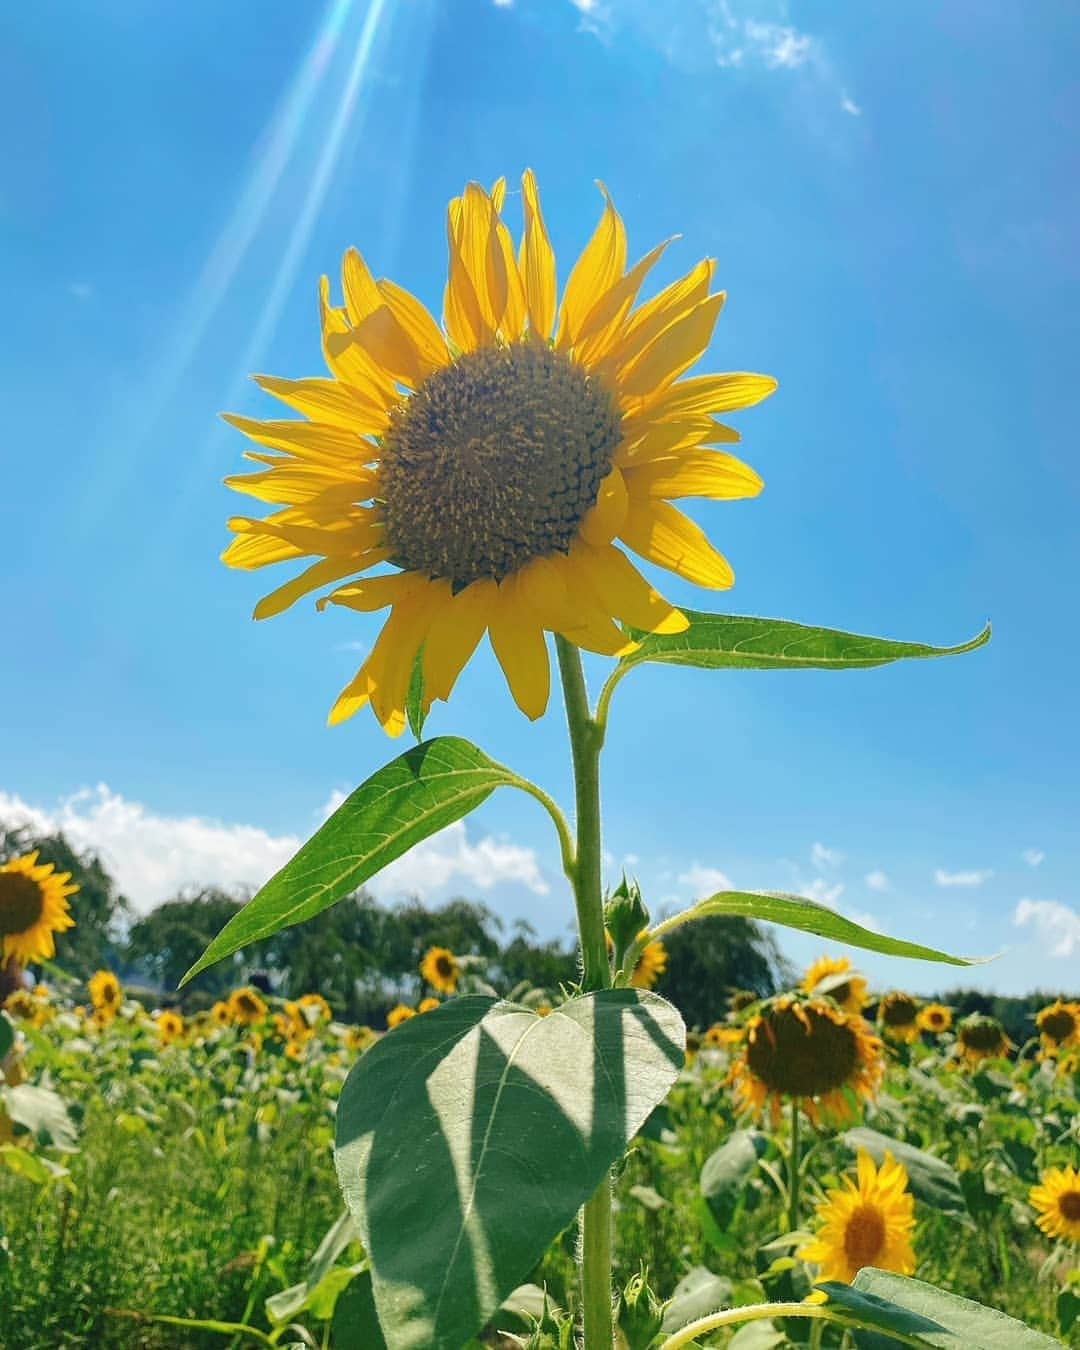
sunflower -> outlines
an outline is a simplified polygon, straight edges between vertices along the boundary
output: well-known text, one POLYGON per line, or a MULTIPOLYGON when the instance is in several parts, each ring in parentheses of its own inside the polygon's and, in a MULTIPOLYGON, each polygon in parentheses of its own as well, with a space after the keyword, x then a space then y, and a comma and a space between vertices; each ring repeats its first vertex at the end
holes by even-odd
POLYGON ((388 1029, 393 1029, 402 1023, 416 1016, 416 1010, 404 1004, 398 1004, 388 1012, 386 1018, 388 1029))
POLYGON ((757 1002, 760 996, 756 993, 748 990, 735 989, 730 992, 728 1003, 730 1010, 733 1015, 740 1013, 757 1002))
POLYGON ((46 1016, 45 1009, 41 1001, 37 1000, 29 990, 24 988, 18 988, 8 995, 3 1004, 4 1009, 13 1016, 29 1022, 34 1026, 43 1026, 46 1016))
POLYGON ((437 998, 431 997, 425 997, 419 1003, 417 1007, 417 1012, 421 1014, 429 1012, 434 1010, 440 1006, 440 1002, 437 998))
POLYGON ((1039 1184, 1030 1190, 1029 1201, 1038 1212, 1037 1223, 1040 1229, 1049 1236, 1080 1243, 1080 1172, 1074 1166, 1051 1168, 1042 1174, 1039 1184))
POLYGON ((268 1007, 257 991, 249 986, 234 991, 229 995, 228 1004, 231 1018, 236 1023, 247 1026, 259 1021, 267 1015, 268 1007))
POLYGON ((449 994, 454 994, 461 972, 461 967, 455 955, 448 948, 433 946, 425 953, 419 968, 422 978, 438 992, 449 994))
POLYGON ((158 1014, 155 1019, 161 1043, 167 1045, 172 1043, 184 1034, 185 1026, 183 1017, 178 1013, 172 1010, 164 1010, 158 1014))
POLYGON ((351 1050, 365 1050, 377 1037, 377 1033, 368 1025, 359 1025, 349 1029, 346 1035, 345 1042, 347 1048, 351 1050))
POLYGON ((21 965, 55 956, 54 933, 74 927, 75 920, 70 915, 68 898, 79 890, 78 884, 70 884, 71 873, 56 873, 53 863, 37 863, 39 853, 35 851, 0 864, 0 969, 13 959, 21 965))
POLYGON ((717 1022, 711 1025, 705 1032, 702 1039, 705 1045, 711 1048, 726 1048, 740 1043, 743 1039, 745 1034, 744 1029, 736 1025, 717 1022))
POLYGON ((747 1024, 745 1048, 730 1070, 739 1106, 759 1111, 768 1103, 774 1124, 778 1124, 783 1098, 793 1099, 815 1124, 822 1115, 839 1123, 854 1118, 858 1100, 872 1097, 883 1074, 882 1044, 862 1017, 843 1012, 831 1000, 787 994, 766 1002, 747 1024))
POLYGON ((948 1006, 938 1003, 931 1003, 926 1005, 918 1012, 917 1021, 919 1029, 935 1034, 940 1034, 949 1030, 952 1025, 952 1012, 948 1006))
POLYGON ((879 1170, 866 1150, 859 1149, 857 1163, 858 1185, 845 1175, 842 1186, 827 1191, 825 1200, 816 1207, 819 1224, 813 1241, 797 1250, 800 1258, 820 1264, 820 1280, 851 1283, 861 1268, 870 1266, 908 1276, 916 1266, 910 1238, 914 1227, 913 1198, 907 1190, 908 1176, 905 1169, 887 1151, 879 1170))
POLYGON ((305 1055, 306 1040, 302 1039, 291 1039, 286 1042, 284 1053, 286 1057, 292 1060, 297 1061, 302 1060, 305 1055))
POLYGON ((662 941, 656 939, 646 944, 640 955, 630 978, 630 985, 635 988, 651 989, 656 983, 658 978, 666 969, 667 961, 667 951, 662 941))
POLYGON ((559 632, 582 648, 613 656, 632 648, 615 620, 649 632, 679 633, 688 621, 648 583, 616 543, 694 583, 723 590, 734 582, 731 567, 696 524, 667 500, 693 496, 728 499, 757 495, 763 483, 751 468, 715 445, 737 442, 739 435, 712 415, 752 406, 776 389, 773 378, 740 372, 681 378, 706 350, 725 295, 709 293, 714 267, 709 258, 635 309, 638 293, 663 244, 627 270, 625 228, 608 195, 598 227, 571 271, 556 313, 556 268, 532 172, 522 178, 524 232, 517 254, 501 215, 506 181, 488 191, 473 182, 448 207, 449 273, 444 299, 444 332, 416 298, 389 280, 376 280, 354 248, 342 260, 343 308, 331 304, 329 279, 320 281, 322 346, 332 380, 255 377, 261 387, 307 419, 263 420, 227 415, 229 421, 262 448, 247 453, 260 470, 226 479, 227 485, 278 507, 265 518, 238 516, 228 522, 236 537, 221 556, 242 570, 304 558, 305 570, 258 602, 255 618, 278 614, 307 593, 336 584, 318 603, 391 612, 366 660, 332 706, 329 721, 339 723, 368 703, 389 735, 401 733, 413 664, 421 653, 423 702, 446 698, 486 631, 517 706, 533 720, 545 712, 551 679, 545 632, 559 632))
POLYGON ((332 1018, 332 1011, 328 1001, 319 993, 310 993, 302 996, 296 1001, 296 1006, 299 1010, 300 1015, 308 1027, 324 1022, 329 1022, 332 1018))
POLYGON ((88 989, 91 1002, 96 1011, 112 1016, 118 1008, 121 1000, 121 988, 117 977, 110 971, 102 969, 97 971, 88 981, 88 989))
POLYGON ((221 1000, 217 1000, 213 1005, 210 1011, 212 1021, 218 1025, 227 1026, 231 1024, 232 1020, 232 1015, 228 1002, 221 1000))
POLYGON ((995 1018, 974 1012, 957 1024, 957 1049, 967 1063, 974 1068, 985 1059, 1005 1057, 1012 1045, 1001 1023, 995 1018))
POLYGON ((1036 1016, 1036 1024, 1040 1034, 1044 1054, 1052 1055, 1063 1049, 1070 1049, 1080 1044, 1080 1002, 1067 1002, 1059 998, 1052 1004, 1042 1008, 1036 1016))
POLYGON ((822 956, 811 964, 807 970, 802 983, 803 990, 808 993, 816 992, 831 998, 846 1012, 860 1014, 867 1002, 867 981, 854 972, 849 958, 822 956))
POLYGON ((880 1001, 878 1011, 879 1023, 885 1036, 892 1041, 910 1044, 918 1039, 920 1027, 918 1022, 919 1004, 913 997, 903 992, 896 991, 885 995, 880 1001))

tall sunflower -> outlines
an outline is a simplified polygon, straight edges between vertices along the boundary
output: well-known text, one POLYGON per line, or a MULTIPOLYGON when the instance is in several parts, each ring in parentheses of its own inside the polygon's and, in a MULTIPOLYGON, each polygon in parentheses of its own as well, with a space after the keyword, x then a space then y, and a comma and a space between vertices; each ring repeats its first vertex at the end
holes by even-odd
POLYGON ((807 970, 802 983, 804 991, 827 995, 835 1001, 844 1011, 859 1014, 867 1003, 867 980, 853 970, 850 958, 822 956, 813 962, 807 970))
POLYGON ((1029 1197, 1031 1203, 1038 1213, 1036 1221, 1040 1229, 1049 1236, 1080 1243, 1080 1171, 1071 1166, 1050 1168, 1040 1176, 1039 1184, 1031 1189, 1029 1197))
POLYGON ((502 215, 505 181, 488 191, 473 182, 448 207, 449 268, 441 329, 418 299, 389 280, 376 280, 354 248, 342 260, 344 307, 333 305, 325 276, 320 291, 323 353, 332 378, 287 379, 259 376, 256 382, 307 420, 261 420, 230 415, 227 419, 263 449, 246 453, 262 467, 226 483, 278 508, 264 518, 237 516, 228 521, 236 535, 222 559, 238 569, 305 559, 305 570, 258 602, 255 618, 278 614, 307 593, 336 584, 318 603, 390 613, 369 655, 330 710, 330 723, 343 721, 368 702, 389 735, 401 733, 412 668, 422 651, 423 700, 445 699, 486 632, 519 709, 534 720, 545 712, 551 678, 545 632, 561 633, 582 648, 613 656, 629 648, 619 622, 650 632, 682 632, 688 621, 637 571, 624 549, 700 585, 724 589, 733 583, 733 570, 696 523, 670 503, 682 497, 737 498, 755 495, 763 485, 754 471, 717 445, 736 442, 740 435, 713 416, 756 404, 777 387, 772 377, 741 372, 682 377, 704 352, 726 295, 709 292, 715 263, 708 259, 637 307, 638 290, 667 245, 660 245, 628 269, 624 225, 607 194, 599 226, 571 270, 557 306, 556 267, 531 170, 522 177, 523 234, 516 252, 502 215))
POLYGON ((854 1118, 859 1101, 872 1097, 883 1074, 882 1045, 863 1018, 843 1012, 831 1000, 787 994, 763 1003, 759 1012, 747 1021, 745 1046, 730 1070, 739 1106, 759 1111, 768 1103, 774 1125, 778 1124, 784 1098, 794 1100, 815 1123, 823 1116, 838 1123, 854 1118))
POLYGON ((52 863, 38 863, 38 850, 0 864, 0 969, 13 960, 23 965, 42 959, 52 958, 55 953, 54 933, 73 927, 75 922, 70 913, 68 898, 79 890, 79 886, 70 882, 70 873, 57 873, 52 863))
POLYGON ((880 1001, 878 1010, 879 1024, 886 1038, 896 1042, 911 1044, 918 1039, 920 1029, 918 1019, 919 1005, 916 999, 904 992, 895 991, 885 995, 880 1001))
POLYGON ((230 993, 227 1002, 231 1018, 237 1024, 246 1026, 254 1024, 267 1016, 268 1008, 266 1003, 255 989, 249 986, 236 989, 230 993))
POLYGON ((931 1003, 924 1006, 917 1014, 917 1022, 919 1029, 934 1034, 940 1034, 949 1030, 952 1025, 952 1011, 948 1006, 938 1003, 931 1003))
POLYGON ((461 974, 461 966, 455 954, 445 947, 433 946, 426 951, 419 968, 421 977, 439 993, 454 994, 461 974))
POLYGON ((976 1067, 986 1059, 1006 1057, 1013 1045, 1000 1021, 992 1017, 974 1012, 957 1023, 957 1037, 956 1050, 970 1067, 976 1067))
POLYGON ((1036 1025, 1040 1034, 1043 1054, 1051 1055, 1080 1045, 1080 1002, 1066 1001, 1059 998, 1053 1003, 1041 1009, 1036 1016, 1036 1025))
POLYGON ((667 965, 667 952, 663 942, 658 939, 646 944, 643 948, 630 978, 630 985, 635 988, 651 989, 665 970, 667 965))
POLYGON ((797 1250, 799 1257, 821 1265, 820 1279, 851 1283, 861 1268, 868 1266, 907 1275, 915 1269, 915 1255, 910 1241, 914 1227, 913 1198, 907 1190, 907 1171, 886 1151, 880 1170, 866 1151, 859 1149, 857 1164, 858 1184, 845 1175, 839 1188, 830 1189, 817 1209, 819 1224, 813 1241, 797 1250))

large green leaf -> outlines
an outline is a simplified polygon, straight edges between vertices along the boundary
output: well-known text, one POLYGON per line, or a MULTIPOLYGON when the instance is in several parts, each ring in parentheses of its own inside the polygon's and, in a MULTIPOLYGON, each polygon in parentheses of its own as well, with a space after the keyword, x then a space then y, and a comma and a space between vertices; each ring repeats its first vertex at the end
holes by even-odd
POLYGON ((480 805, 498 785, 517 785, 520 779, 468 741, 454 737, 440 737, 421 743, 384 766, 357 788, 299 851, 224 927, 180 982, 182 986, 202 970, 251 943, 312 917, 340 900, 416 844, 458 820, 480 805))
POLYGON ((368 1251, 382 1332, 391 1350, 458 1350, 530 1274, 551 1241, 571 1222, 675 1080, 684 1058, 685 1027, 673 1006, 646 991, 618 988, 574 998, 543 1018, 523 1006, 476 996, 462 997, 396 1028, 355 1063, 338 1103, 336 1162, 341 1187, 368 1251))
POLYGON ((757 1170, 758 1159, 764 1153, 768 1143, 767 1136, 755 1129, 736 1130, 705 1162, 700 1177, 700 1190, 721 1229, 728 1227, 747 1183, 757 1170))
POLYGON ((673 919, 665 920, 654 929, 656 936, 684 922, 714 915, 737 915, 809 932, 826 939, 886 954, 962 966, 977 964, 990 958, 957 957, 922 945, 895 938, 867 929, 812 900, 794 895, 776 892, 723 891, 699 901, 673 919))
POLYGON ((4 1107, 11 1120, 27 1129, 41 1146, 63 1152, 75 1152, 78 1148, 76 1127, 62 1098, 52 1090, 31 1084, 20 1084, 13 1087, 0 1087, 0 1106, 4 1107))
POLYGON ((874 667, 902 659, 935 657, 959 654, 976 649, 990 641, 991 629, 989 623, 975 638, 955 646, 943 647, 871 637, 781 620, 683 610, 690 624, 682 633, 665 635, 631 631, 641 645, 620 661, 623 670, 646 661, 718 669, 854 669, 874 667))
MULTIPOLYGON (((852 1287, 855 1291, 881 1300, 939 1325, 944 1331, 922 1330, 918 1333, 929 1345, 947 1350, 1011 1350, 1062 1350, 1059 1341, 1000 1312, 915 1279, 868 1267, 858 1272, 852 1287)), ((855 1333, 856 1344, 863 1350, 892 1350, 893 1342, 885 1337, 861 1331, 855 1333)), ((847 1286, 828 1286, 831 1301, 847 1286)))
POLYGON ((880 1166, 887 1151, 907 1170, 912 1195, 942 1212, 959 1215, 968 1213, 959 1175, 955 1169, 942 1159, 905 1142, 893 1139, 869 1128, 859 1127, 848 1130, 843 1137, 848 1147, 854 1151, 865 1149, 880 1166))
POLYGON ((695 1321, 729 1305, 732 1301, 733 1285, 731 1278, 718 1275, 702 1266, 695 1266, 680 1280, 664 1309, 662 1328, 663 1333, 670 1335, 695 1321))

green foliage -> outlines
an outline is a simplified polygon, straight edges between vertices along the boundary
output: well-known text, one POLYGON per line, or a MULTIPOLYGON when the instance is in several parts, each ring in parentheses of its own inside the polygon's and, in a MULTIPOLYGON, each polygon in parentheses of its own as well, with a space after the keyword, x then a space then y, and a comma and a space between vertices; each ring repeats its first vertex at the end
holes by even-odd
MULTIPOLYGON (((197 959, 213 936, 243 908, 243 901, 217 888, 210 887, 167 901, 131 924, 125 947, 126 959, 142 968, 152 980, 167 991, 175 990, 184 973, 197 959)), ((203 974, 195 988, 214 996, 238 983, 238 964, 234 962, 203 974)))
POLYGON ((729 994, 734 989, 748 990, 765 997, 779 988, 787 971, 774 940, 752 920, 739 916, 713 915, 665 934, 663 939, 667 954, 667 965, 657 984, 658 990, 679 1008, 689 1026, 706 1027, 726 1014, 729 994))

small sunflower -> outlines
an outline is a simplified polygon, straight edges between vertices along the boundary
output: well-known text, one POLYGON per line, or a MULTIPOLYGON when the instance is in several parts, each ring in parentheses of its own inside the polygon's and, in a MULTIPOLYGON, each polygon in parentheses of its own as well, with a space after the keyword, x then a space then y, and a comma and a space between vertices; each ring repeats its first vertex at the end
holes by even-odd
POLYGON ((1042 1174, 1039 1184, 1031 1189, 1029 1196, 1030 1203, 1038 1212, 1037 1223, 1040 1229, 1049 1236, 1074 1242, 1080 1242, 1080 1172, 1074 1166, 1050 1168, 1042 1174))
POLYGON ((332 1010, 327 1000, 319 993, 310 993, 302 996, 296 1001, 296 1006, 309 1026, 332 1020, 332 1010))
POLYGON ((255 618, 270 617, 320 587, 337 586, 320 600, 364 612, 391 609, 368 658, 331 708, 330 723, 340 722, 368 703, 389 735, 403 731, 410 675, 421 652, 425 704, 446 698, 486 631, 517 706, 533 720, 545 712, 551 683, 546 633, 560 633, 580 647, 612 656, 633 648, 618 622, 650 632, 682 632, 688 620, 648 583, 626 555, 628 550, 696 584, 722 590, 733 584, 733 570, 695 522, 672 505, 670 498, 750 498, 763 487, 755 472, 718 446, 740 436, 713 416, 754 405, 775 390, 775 379, 745 372, 682 377, 706 350, 726 295, 709 293, 715 264, 708 259, 634 309, 639 291, 663 244, 627 270, 625 227, 608 196, 598 227, 567 279, 557 314, 555 261, 531 170, 522 177, 524 231, 518 252, 501 217, 506 181, 488 191, 473 182, 448 207, 449 271, 444 300, 444 332, 416 298, 389 280, 376 280, 354 248, 343 256, 344 308, 332 305, 327 277, 320 288, 323 353, 333 379, 256 378, 261 387, 308 420, 260 420, 229 415, 227 419, 261 448, 246 454, 261 467, 226 483, 276 507, 266 518, 238 516, 228 522, 236 537, 221 556, 242 570, 304 559, 306 569, 258 603, 255 618))
POLYGON ((18 988, 8 995, 3 1005, 4 1009, 13 1016, 29 1022, 35 1026, 41 1026, 45 1020, 45 1010, 41 1001, 37 1000, 29 990, 24 988, 18 988))
POLYGON ((934 1034, 940 1034, 949 1030, 952 1025, 952 1013, 950 1008, 940 1003, 929 1003, 919 1010, 917 1017, 917 1022, 919 1029, 934 1034))
POLYGON ((747 1024, 745 1047, 730 1072, 740 1107, 760 1111, 768 1102, 774 1124, 778 1124, 784 1098, 793 1099, 814 1123, 822 1116, 841 1123, 854 1117, 858 1100, 872 1098, 883 1074, 882 1044, 862 1017, 843 1012, 831 1000, 787 994, 766 1002, 747 1024))
POLYGON ((347 1048, 354 1051, 361 1051, 367 1049, 377 1038, 377 1033, 368 1025, 359 1025, 349 1029, 346 1035, 345 1042, 347 1048))
POLYGON ((121 987, 115 974, 110 971, 102 969, 97 971, 88 981, 88 990, 91 1002, 95 1010, 113 1014, 118 1009, 121 999, 121 987))
POLYGON ((425 997, 419 1003, 417 1007, 417 1012, 421 1014, 429 1012, 434 1010, 440 1006, 440 1002, 437 998, 431 997, 425 997))
POLYGON ((885 995, 880 1001, 878 1012, 879 1024, 886 1038, 899 1043, 911 1044, 918 1039, 920 1029, 918 1021, 919 1005, 916 999, 903 992, 895 991, 885 995))
POLYGON ((656 983, 658 978, 666 969, 667 961, 667 951, 662 941, 656 939, 646 944, 640 955, 630 978, 630 985, 635 988, 651 989, 656 983))
POLYGON ((850 958, 822 956, 811 964, 804 977, 802 987, 805 992, 828 996, 846 1012, 860 1014, 867 1003, 867 981, 852 969, 850 958))
POLYGON ((228 1002, 221 1000, 217 1000, 213 1005, 210 1011, 212 1021, 218 1025, 227 1026, 231 1024, 232 1020, 232 1015, 228 1002))
POLYGON ((286 1043, 284 1052, 286 1057, 292 1060, 297 1061, 302 1060, 305 1055, 306 1040, 290 1039, 286 1043))
POLYGON ((820 1280, 851 1283, 861 1268, 868 1266, 905 1275, 913 1273, 916 1258, 910 1241, 914 1227, 913 1198, 907 1189, 908 1177, 904 1168, 887 1152, 879 1170, 867 1151, 859 1149, 857 1165, 858 1185, 845 1175, 842 1186, 829 1190, 817 1209, 819 1224, 813 1241, 798 1250, 799 1257, 821 1265, 820 1280))
POLYGON ((416 1010, 404 1004, 398 1004, 388 1012, 386 1018, 388 1029, 392 1030, 404 1022, 416 1016, 416 1010))
POLYGON ((454 994, 461 972, 461 967, 455 955, 448 948, 433 946, 425 954, 419 967, 422 978, 438 992, 449 994, 454 994))
POLYGON ((78 885, 70 882, 71 873, 56 873, 53 863, 37 863, 39 852, 35 851, 0 864, 0 969, 13 959, 21 965, 53 957, 55 953, 54 933, 73 927, 75 922, 70 913, 68 898, 79 890, 78 885))
POLYGON ((245 987, 233 991, 229 996, 228 1003, 231 1019, 237 1024, 247 1026, 264 1019, 269 1011, 267 1005, 256 990, 250 987, 245 987))
POLYGON ((974 1012, 957 1023, 957 1049, 969 1066, 975 1067, 985 1059, 1006 1057, 1012 1044, 1000 1022, 995 1018, 974 1012))
POLYGON ((705 1032, 702 1038, 704 1044, 712 1048, 728 1048, 739 1043, 744 1039, 745 1033, 744 1028, 733 1024, 717 1022, 711 1025, 705 1032))
POLYGON ((1052 1004, 1042 1008, 1036 1016, 1036 1023, 1041 1039, 1044 1054, 1051 1055, 1080 1045, 1080 1003, 1059 999, 1052 1004))
POLYGON ((184 1019, 180 1014, 172 1010, 164 1010, 157 1015, 156 1022, 160 1040, 163 1045, 171 1044, 184 1035, 185 1027, 184 1019))

